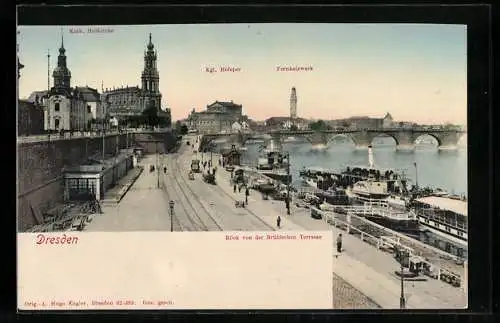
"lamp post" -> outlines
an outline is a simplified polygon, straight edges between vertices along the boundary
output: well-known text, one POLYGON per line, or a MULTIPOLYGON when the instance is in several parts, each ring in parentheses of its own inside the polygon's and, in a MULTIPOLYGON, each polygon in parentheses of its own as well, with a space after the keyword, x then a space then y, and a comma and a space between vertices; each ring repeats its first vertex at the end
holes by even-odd
POLYGON ((159 190, 160 186, 159 175, 160 174, 159 165, 159 156, 158 145, 158 141, 156 141, 156 164, 157 180, 157 187, 159 190))
POLYGON ((404 291, 404 267, 403 263, 406 259, 406 255, 402 249, 401 248, 399 249, 400 255, 400 265, 401 263, 400 270, 400 282, 401 286, 400 303, 400 309, 405 309, 406 307, 406 303, 404 291))
POLYGON ((214 146, 213 143, 210 143, 209 147, 210 151, 210 162, 212 166, 213 164, 213 160, 212 155, 214 146))
POLYGON ((173 224, 174 208, 174 201, 172 200, 171 199, 169 203, 170 211, 170 222, 171 230, 169 231, 173 232, 173 224))
POLYGON ((418 163, 414 162, 415 171, 416 175, 416 187, 418 191, 418 169, 417 164, 418 163))
POLYGON ((101 132, 102 136, 102 159, 104 163, 105 157, 105 134, 104 130, 105 122, 105 118, 103 118, 102 123, 102 128, 101 132))
POLYGON ((290 215, 290 181, 291 183, 290 176, 290 156, 289 152, 286 153, 287 165, 287 192, 286 201, 287 215, 290 215))

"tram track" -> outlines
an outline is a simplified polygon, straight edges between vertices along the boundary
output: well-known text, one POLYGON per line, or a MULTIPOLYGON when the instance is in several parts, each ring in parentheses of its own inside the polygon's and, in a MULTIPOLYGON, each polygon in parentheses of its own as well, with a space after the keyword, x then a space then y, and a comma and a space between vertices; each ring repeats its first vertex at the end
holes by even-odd
MULTIPOLYGON (((187 181, 181 173, 181 167, 180 167, 178 159, 176 159, 175 163, 179 174, 178 178, 176 175, 175 179, 178 183, 179 187, 183 192, 184 196, 187 198, 186 190, 180 184, 179 178, 182 180, 185 185, 187 189, 198 203, 201 207, 207 216, 212 226, 216 226, 214 227, 219 231, 224 231, 223 227, 219 224, 211 214, 211 213, 204 204, 198 196, 190 187, 187 181)), ((206 225, 205 221, 204 221, 200 218, 198 214, 196 215, 200 221, 206 225)))
MULTIPOLYGON (((276 231, 276 228, 269 224, 263 220, 252 211, 247 208, 243 208, 241 209, 245 211, 255 219, 259 222, 258 223, 262 224, 267 228, 273 231, 276 231)), ((237 200, 223 189, 217 184, 215 185, 214 186, 214 191, 218 191, 220 196, 224 198, 227 196, 228 198, 229 196, 230 201, 233 202, 237 201, 237 200)), ((189 186, 187 186, 193 193, 193 195, 197 197, 197 196, 192 190, 189 186)), ((179 165, 179 161, 177 159, 176 161, 177 165, 179 165)))
MULTIPOLYGON (((182 225, 179 219, 175 214, 173 214, 169 215, 173 217, 173 221, 171 222, 175 223, 178 229, 178 230, 175 229, 175 226, 173 226, 173 230, 172 231, 193 231, 188 227, 186 227, 182 225)), ((173 200, 173 197, 169 193, 166 187, 167 187, 165 184, 165 178, 166 177, 162 176, 162 190, 167 201, 167 203, 172 200, 173 200)))
POLYGON ((175 180, 175 176, 165 176, 164 174, 163 178, 164 190, 168 193, 169 199, 176 202, 175 207, 180 209, 175 217, 179 223, 182 223, 183 231, 205 231, 206 228, 190 215, 191 214, 196 211, 190 203, 188 199, 186 200, 176 187, 178 185, 175 180), (169 181, 167 186, 166 180, 169 181))
MULTIPOLYGON (((254 217, 258 222, 263 224, 266 227, 272 230, 272 231, 276 231, 276 228, 270 225, 266 222, 263 220, 252 211, 245 207, 244 210, 254 217)), ((237 200, 223 189, 221 187, 217 186, 217 190, 222 193, 222 195, 228 196, 232 202, 233 201, 236 202, 237 200)))
POLYGON ((174 183, 174 188, 177 192, 178 196, 182 198, 185 202, 183 206, 187 216, 192 223, 196 223, 197 227, 202 231, 224 231, 221 225, 213 217, 210 212, 200 200, 196 193, 190 188, 186 180, 181 173, 181 168, 178 160, 174 161, 169 159, 169 166, 171 171, 170 173, 174 183), (195 217, 190 216, 188 211, 186 205, 192 210, 191 214, 195 217), (205 217, 201 218, 200 210, 207 215, 205 217), (199 206, 198 208, 193 201, 196 201, 199 206), (189 194, 190 192, 193 198, 190 198, 189 194))

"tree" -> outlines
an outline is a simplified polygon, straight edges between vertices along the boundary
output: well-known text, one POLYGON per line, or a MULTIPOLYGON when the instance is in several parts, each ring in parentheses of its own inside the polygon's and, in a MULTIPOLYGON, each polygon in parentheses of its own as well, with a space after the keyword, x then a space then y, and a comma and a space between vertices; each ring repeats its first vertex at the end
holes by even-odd
POLYGON ((330 128, 326 123, 326 122, 322 120, 317 120, 319 121, 314 122, 309 125, 309 128, 314 131, 318 131, 327 130, 330 128))
POLYGON ((145 119, 145 123, 149 126, 153 127, 158 125, 159 121, 157 108, 156 107, 153 100, 149 100, 148 104, 146 108, 142 113, 142 115, 145 119))
POLYGON ((348 128, 350 125, 350 123, 344 120, 344 121, 341 122, 341 126, 345 128, 348 128))
POLYGON ((175 127, 175 131, 180 134, 183 135, 187 134, 189 129, 188 129, 187 125, 184 124, 180 121, 176 121, 175 127))
POLYGON ((290 126, 290 131, 297 131, 298 129, 297 125, 293 124, 290 126))

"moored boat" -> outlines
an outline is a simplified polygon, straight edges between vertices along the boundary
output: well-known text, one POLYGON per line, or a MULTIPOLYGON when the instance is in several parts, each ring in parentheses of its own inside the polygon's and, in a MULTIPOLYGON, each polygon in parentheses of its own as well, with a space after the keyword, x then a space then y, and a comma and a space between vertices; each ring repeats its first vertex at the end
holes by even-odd
POLYGON ((416 198, 411 203, 411 207, 415 212, 420 225, 424 228, 427 233, 426 239, 428 243, 438 248, 462 258, 467 258, 468 242, 468 204, 466 200, 462 199, 450 198, 449 196, 437 195, 416 198))
POLYGON ((262 147, 261 152, 258 158, 256 169, 256 171, 268 177, 276 180, 286 184, 291 183, 292 177, 289 171, 289 164, 288 157, 278 148, 273 146, 271 141, 271 145, 268 147, 262 147))

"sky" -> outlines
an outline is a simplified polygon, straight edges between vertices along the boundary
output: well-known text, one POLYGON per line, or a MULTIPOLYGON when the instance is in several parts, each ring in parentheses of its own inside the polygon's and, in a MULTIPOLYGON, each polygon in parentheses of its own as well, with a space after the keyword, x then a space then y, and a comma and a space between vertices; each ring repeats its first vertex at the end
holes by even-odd
POLYGON ((295 87, 297 92, 297 113, 300 118, 331 119, 361 116, 381 117, 388 111, 396 121, 410 121, 425 124, 451 123, 465 125, 467 121, 467 54, 466 25, 409 24, 275 24, 225 24, 106 26, 18 26, 19 61, 24 65, 19 82, 19 97, 24 98, 34 91, 47 89, 48 52, 50 52, 50 74, 56 65, 58 52, 63 34, 68 66, 72 74, 71 86, 89 86, 97 89, 141 85, 140 77, 144 66, 144 55, 150 32, 157 52, 162 106, 171 108, 173 120, 184 119, 191 110, 201 111, 215 101, 232 101, 243 106, 243 113, 256 120, 262 120, 272 116, 289 116, 291 87, 295 87), (277 71, 277 67, 313 67, 306 71, 277 71), (212 67, 218 70, 222 67, 240 68, 237 72, 206 72, 212 67), (88 32, 88 27, 101 28, 101 32, 88 32), (73 32, 78 28, 84 32, 73 32))

